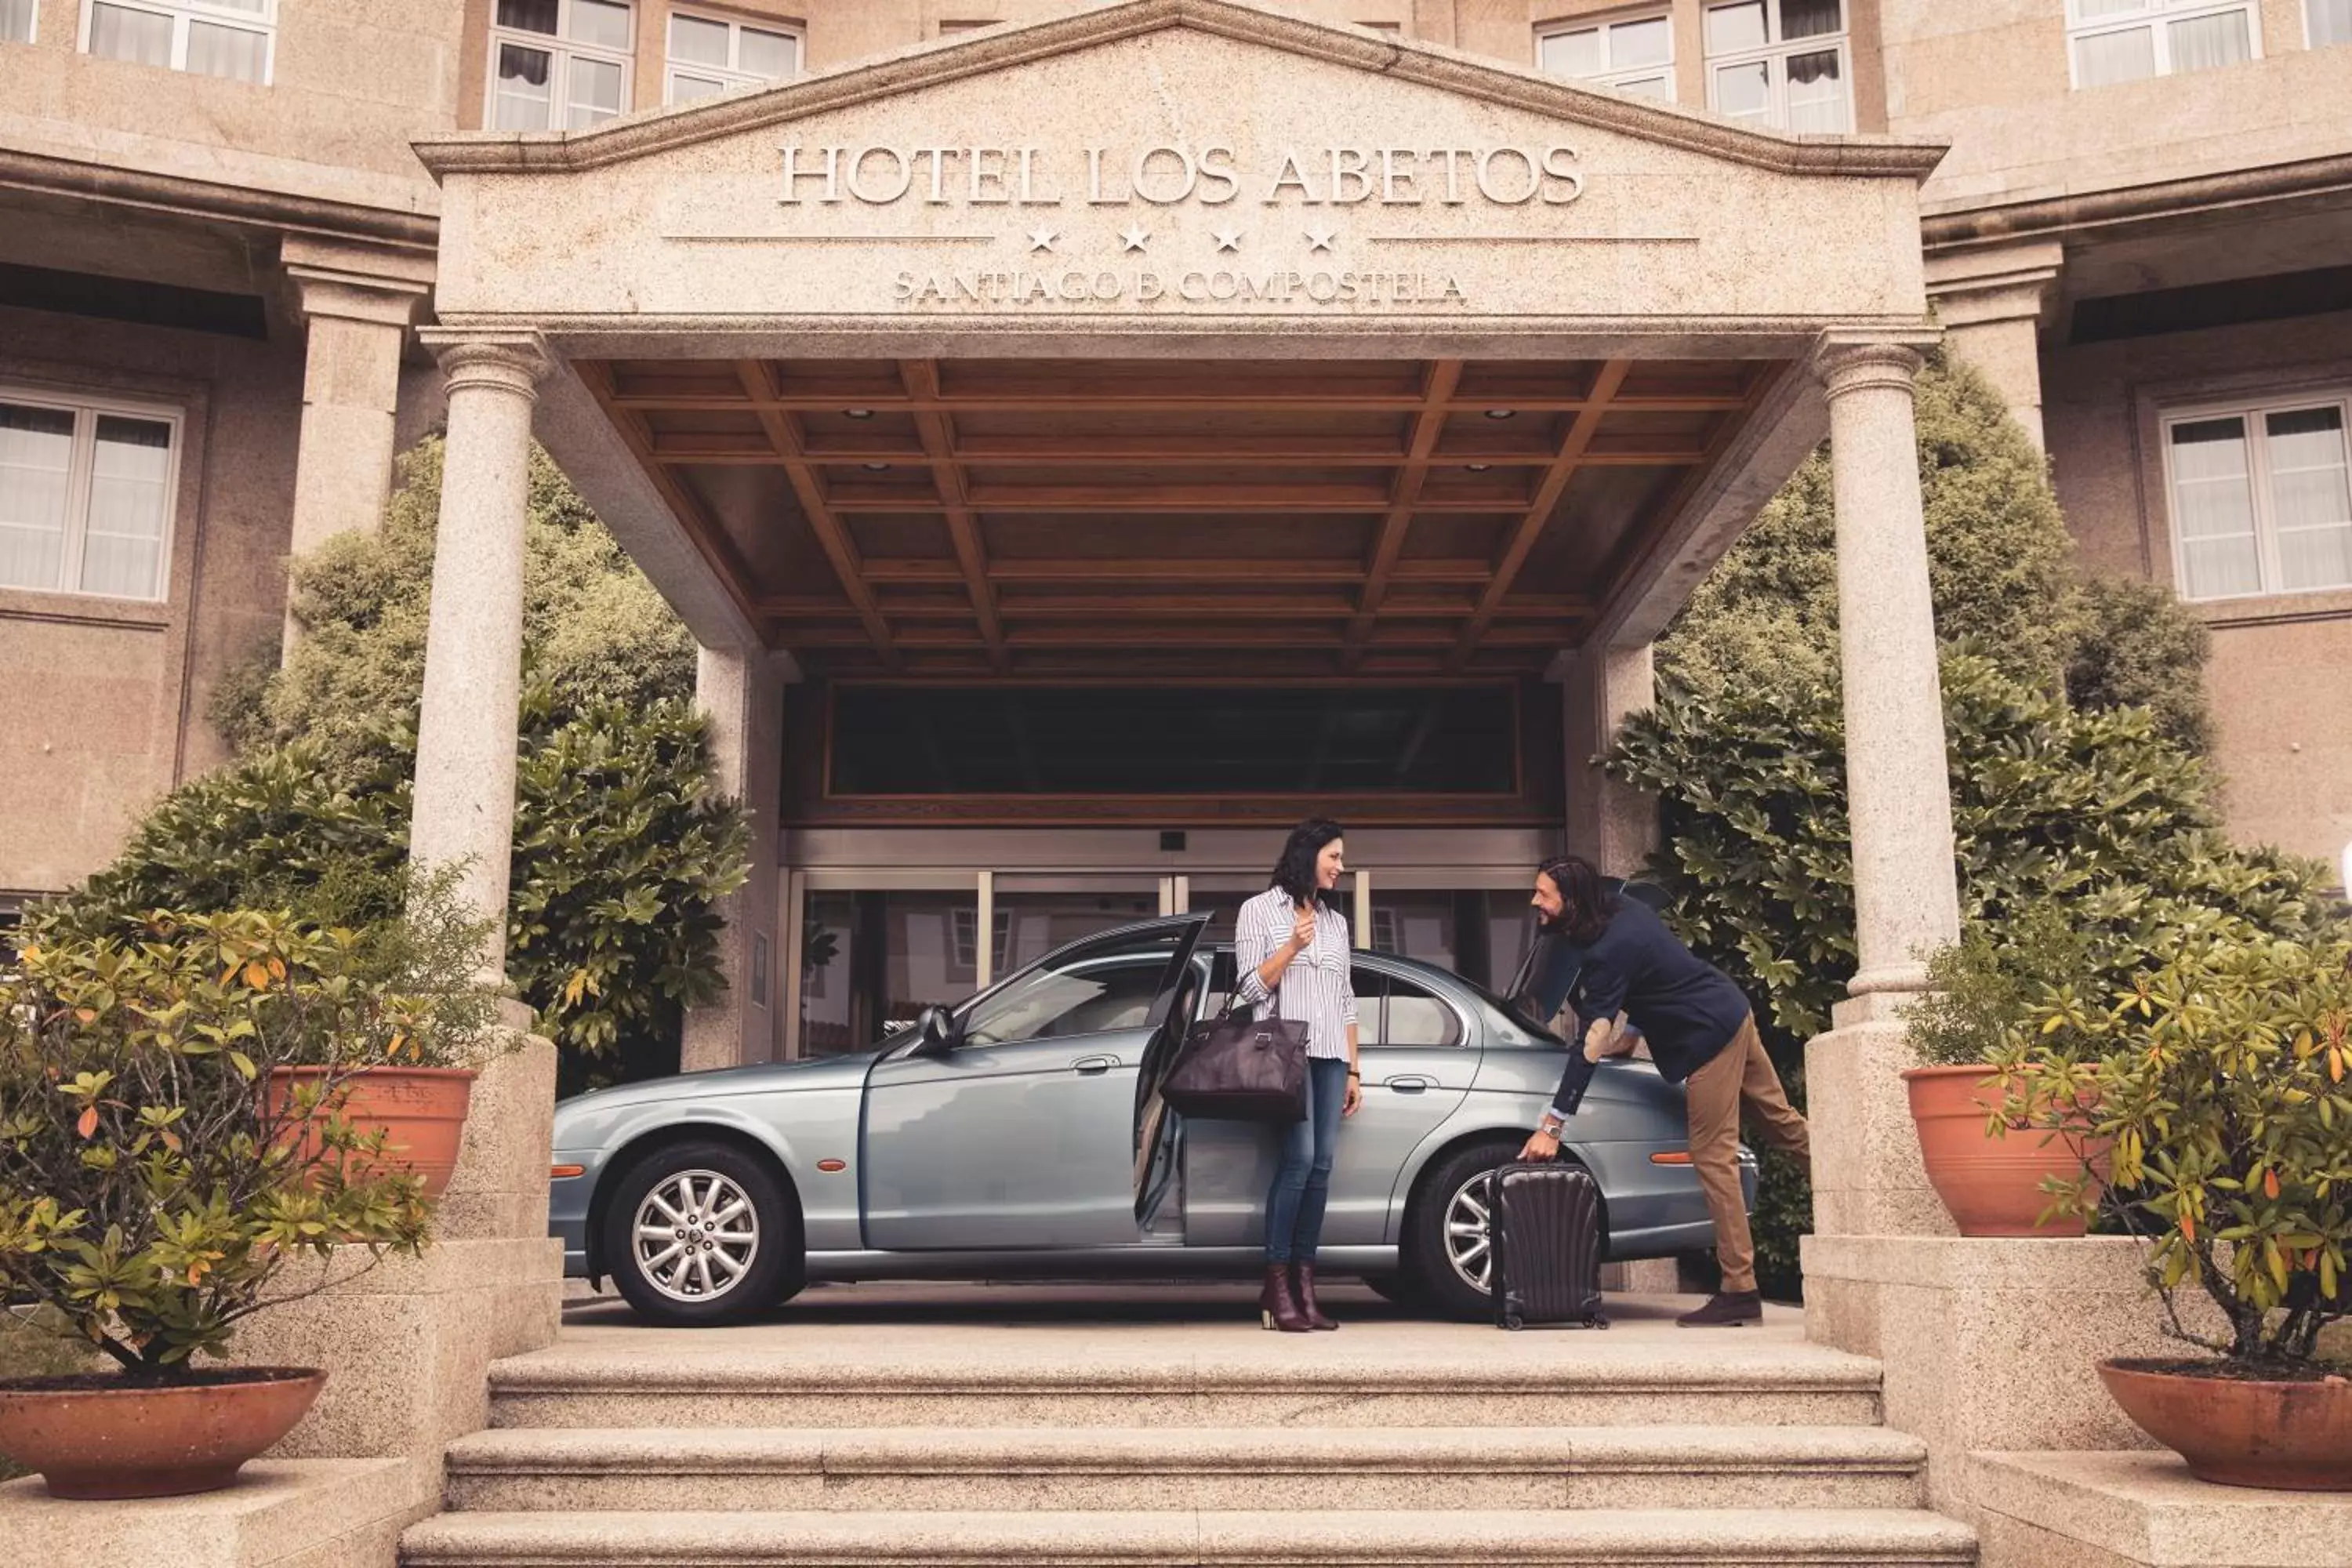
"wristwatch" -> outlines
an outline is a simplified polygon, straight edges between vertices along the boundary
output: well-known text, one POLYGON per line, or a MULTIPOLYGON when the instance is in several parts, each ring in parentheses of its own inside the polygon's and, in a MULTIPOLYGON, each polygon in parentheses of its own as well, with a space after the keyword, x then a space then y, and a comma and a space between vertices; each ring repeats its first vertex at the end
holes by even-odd
POLYGON ((1564 1129, 1565 1120, 1548 1110, 1539 1120, 1538 1131, 1540 1135, 1559 1140, 1564 1129))

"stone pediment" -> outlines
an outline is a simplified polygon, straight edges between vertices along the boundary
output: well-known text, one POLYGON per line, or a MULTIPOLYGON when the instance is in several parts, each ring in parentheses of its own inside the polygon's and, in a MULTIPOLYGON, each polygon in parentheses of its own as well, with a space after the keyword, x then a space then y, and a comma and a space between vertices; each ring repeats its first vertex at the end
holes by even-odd
POLYGON ((1129 0, 1057 19, 941 42, 845 70, 573 133, 458 135, 419 141, 418 153, 446 186, 440 309, 450 313, 571 324, 955 318, 1364 318, 1801 322, 1918 319, 1916 189, 1941 147, 1880 138, 1787 137, 1410 43, 1303 21, 1228 0, 1129 0))

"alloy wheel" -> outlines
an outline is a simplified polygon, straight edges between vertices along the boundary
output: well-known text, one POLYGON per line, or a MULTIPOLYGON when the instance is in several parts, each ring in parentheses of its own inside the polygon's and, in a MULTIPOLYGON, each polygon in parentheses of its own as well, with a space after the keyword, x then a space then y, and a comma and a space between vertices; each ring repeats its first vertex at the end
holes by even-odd
POLYGON ((1475 1292, 1486 1293, 1491 1289, 1493 1255, 1490 1214, 1493 1172, 1481 1172, 1462 1184, 1450 1197, 1444 1213, 1444 1234, 1446 1258, 1455 1276, 1475 1292))
POLYGON ((645 1280, 664 1296, 684 1302, 707 1302, 729 1293, 750 1271, 761 1245, 758 1213, 749 1194, 730 1177, 707 1168, 676 1172, 656 1182, 639 1205, 632 1227, 635 1266, 645 1280))

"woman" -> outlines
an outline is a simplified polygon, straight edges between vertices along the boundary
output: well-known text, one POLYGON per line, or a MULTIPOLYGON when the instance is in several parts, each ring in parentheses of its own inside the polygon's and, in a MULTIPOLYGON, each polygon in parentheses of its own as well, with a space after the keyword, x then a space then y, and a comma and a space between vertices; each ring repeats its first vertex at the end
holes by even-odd
POLYGON ((1585 1026, 1582 1050, 1572 1049, 1553 1103, 1521 1152, 1522 1160, 1555 1159, 1567 1117, 1575 1113, 1601 1058, 1630 1050, 1633 1031, 1646 1037, 1657 1072, 1669 1083, 1685 1083, 1690 1155, 1715 1226, 1722 1287, 1705 1305, 1677 1320, 1685 1328, 1737 1326, 1761 1321, 1762 1310, 1738 1156, 1741 1110, 1750 1113, 1770 1145, 1810 1164, 1809 1127, 1790 1106, 1759 1036, 1748 1002, 1730 978, 1690 952, 1649 908, 1622 895, 1583 858, 1564 856, 1539 867, 1531 900, 1546 933, 1561 939, 1534 988, 1540 1017, 1570 1002, 1585 1026))
POLYGON ((1337 1329, 1339 1325, 1321 1311, 1316 1296, 1315 1260, 1324 1217, 1339 1121, 1358 1110, 1361 1097, 1358 1032, 1348 929, 1340 915, 1324 902, 1345 871, 1342 829, 1336 822, 1314 818, 1292 829, 1267 889, 1239 910, 1236 942, 1239 998, 1268 1016, 1308 1024, 1307 1116, 1283 1132, 1282 1158, 1265 1204, 1265 1277, 1261 1300, 1262 1327, 1286 1332, 1337 1329))

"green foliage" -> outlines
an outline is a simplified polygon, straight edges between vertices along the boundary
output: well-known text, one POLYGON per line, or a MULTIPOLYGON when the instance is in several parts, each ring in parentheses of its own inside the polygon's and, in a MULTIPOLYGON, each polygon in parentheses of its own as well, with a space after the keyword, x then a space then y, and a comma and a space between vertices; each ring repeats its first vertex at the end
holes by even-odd
POLYGON ((2084 583, 2080 601, 2083 632, 2070 657, 2064 682, 2068 695, 2077 707, 2097 710, 2131 706, 2147 709, 2158 732, 2193 752, 2204 754, 2212 745, 2212 721, 2201 679, 2197 679, 2210 653, 2210 636, 2203 623, 2164 585, 2128 579, 2095 579, 2084 583))
MULTIPOLYGON (((2055 684, 2080 636, 2067 536, 2040 456, 1978 372, 1937 361, 1919 377, 1917 405, 1919 465, 1934 602, 1939 626, 1948 637, 1973 639, 2003 668, 2035 684, 2055 684)), ((1685 688, 1708 692, 1751 686, 1761 677, 1797 686, 1833 684, 1837 667, 1836 555, 1831 464, 1826 447, 1811 456, 1697 589, 1660 650, 1660 672, 1685 688)))
MULTIPOLYGON (((2083 712, 1978 655, 1956 650, 1944 659, 1944 697, 1963 915, 1998 970, 1929 1015, 1929 1035, 1959 1053, 1986 1042, 1988 1026, 2044 976, 2114 986, 2186 930, 2218 913, 2280 936, 2317 935, 2333 928, 2321 869, 2281 856, 2233 847, 2219 831, 2202 764, 2158 733, 2144 710, 2083 712), (2070 948, 2031 912, 2057 909, 2080 944, 2070 948), (2066 952, 2084 955, 2087 967, 2051 975, 2066 952)), ((1855 963, 1842 714, 1834 689, 1757 681, 1705 694, 1664 686, 1657 708, 1624 726, 1612 771, 1660 797, 1664 846, 1650 873, 1675 897, 1673 921, 1682 936, 1757 1000, 1767 1044, 1786 1077, 1800 1064, 1803 1040, 1824 1029, 1855 963)), ((1760 1259, 1783 1289, 1793 1279, 1794 1235, 1778 1226, 1803 1210, 1769 1169, 1757 1230, 1760 1259)))
MULTIPOLYGON (((714 903, 748 876, 749 829, 741 810, 709 789, 706 731, 689 708, 697 653, 691 637, 549 459, 535 450, 530 467, 516 834, 508 926, 508 972, 561 1047, 565 1089, 675 1068, 681 1010, 721 993, 714 903)), ((121 859, 74 899, 117 922, 159 904, 208 910, 254 902, 368 929, 402 907, 410 790, 444 453, 436 437, 404 458, 400 482, 377 532, 339 536, 294 566, 295 610, 306 635, 282 669, 232 679, 213 719, 246 752, 239 764, 180 790, 151 816, 121 859)))
MULTIPOLYGON (((2352 942, 2271 940, 2240 923, 2194 933, 2122 987, 2058 989, 2016 1022, 1994 1064, 2015 1074, 2033 1125, 2053 1128, 2087 1120, 2094 1137, 2112 1141, 2113 1184, 2132 1198, 2121 1210, 2126 1227, 2149 1242, 2149 1276, 2165 1299, 2172 1332, 2250 1369, 2313 1370, 2321 1330, 2352 1310, 2352 942), (2185 1324, 2176 1297, 2193 1285, 2220 1307, 2231 1329, 2227 1341, 2200 1335, 2185 1324)), ((2098 1205, 2098 1179, 2087 1169, 2060 1191, 2060 1206, 2088 1214, 2098 1205)))
POLYGON ((0 991, 0 1291, 40 1302, 132 1374, 169 1379, 198 1353, 220 1354, 236 1321, 284 1299, 268 1291, 289 1261, 348 1247, 415 1256, 426 1243, 431 1209, 417 1177, 382 1165, 385 1134, 362 1135, 339 1111, 340 1089, 358 1068, 412 1058, 412 1041, 436 1026, 432 999, 404 996, 360 977, 356 939, 265 914, 154 916, 135 941, 72 939, 27 945, 0 991), (324 1060, 330 1070, 292 1095, 265 1090, 273 1068, 324 1060))
POLYGON ((669 699, 637 710, 609 701, 540 735, 535 703, 526 703, 526 726, 534 731, 519 770, 514 889, 509 904, 509 971, 560 1043, 583 1058, 613 1064, 626 1041, 676 1030, 676 1009, 713 1001, 725 988, 716 962, 721 921, 712 906, 747 880, 751 828, 740 806, 717 797, 709 784, 703 721, 684 702, 669 699))
MULTIPOLYGON (((241 752, 303 739, 317 745, 331 763, 364 760, 384 721, 414 717, 421 690, 434 552, 443 468, 443 443, 433 437, 402 458, 399 482, 376 532, 336 535, 290 568, 294 611, 305 635, 284 667, 271 673, 268 659, 237 671, 221 689, 210 714, 215 726, 241 752)), ((561 721, 601 703, 638 704, 691 694, 696 655, 690 636, 545 454, 534 448, 530 468, 524 582, 524 658, 528 677, 551 691, 550 713, 561 721)))
MULTIPOLYGON (((636 709, 607 701, 560 721, 543 688, 525 699, 508 924, 508 973, 566 1056, 569 1082, 608 1079, 624 1047, 657 1059, 664 1038, 674 1058, 677 1010, 720 993, 714 902, 744 881, 750 830, 740 808, 710 789, 703 723, 682 700, 661 699, 636 709)), ((258 901, 315 921, 356 928, 378 973, 425 963, 424 949, 459 962, 477 948, 476 936, 437 895, 411 888, 407 848, 414 733, 386 726, 337 762, 324 741, 303 741, 266 752, 182 787, 152 811, 116 861, 77 891, 35 913, 40 928, 87 934, 124 931, 158 908, 211 911, 258 901)))

